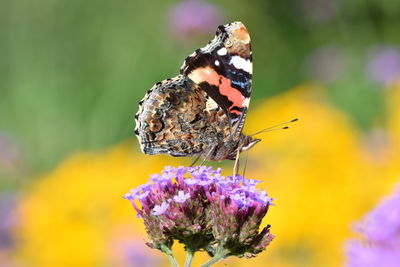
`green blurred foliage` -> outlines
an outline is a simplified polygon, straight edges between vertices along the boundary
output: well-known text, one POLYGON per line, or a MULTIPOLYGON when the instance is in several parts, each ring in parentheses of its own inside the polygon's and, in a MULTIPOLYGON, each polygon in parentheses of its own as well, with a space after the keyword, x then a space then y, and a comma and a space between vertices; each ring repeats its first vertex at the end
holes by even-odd
MULTIPOLYGON (((133 136, 134 121, 133 117, 137 110, 137 103, 154 83, 177 74, 184 58, 195 49, 204 45, 213 35, 205 35, 197 42, 180 43, 171 36, 167 28, 167 11, 179 1, 137 1, 119 0, 115 1, 43 0, 34 1, 22 0, 2 0, 0 6, 0 131, 12 136, 21 145, 24 161, 36 171, 48 169, 67 153, 72 151, 103 147, 133 136)), ((381 87, 368 79, 365 72, 368 47, 377 44, 400 44, 400 2, 394 0, 344 1, 327 0, 235 1, 221 0, 214 2, 226 13, 226 22, 237 20, 243 21, 251 33, 254 56, 254 74, 253 100, 271 96, 311 79, 304 67, 308 56, 319 47, 333 44, 342 46, 346 52, 346 68, 343 75, 334 81, 326 84, 335 104, 351 114, 362 127, 367 128, 383 117, 381 87), (334 14, 324 18, 324 14, 330 12, 334 14)))

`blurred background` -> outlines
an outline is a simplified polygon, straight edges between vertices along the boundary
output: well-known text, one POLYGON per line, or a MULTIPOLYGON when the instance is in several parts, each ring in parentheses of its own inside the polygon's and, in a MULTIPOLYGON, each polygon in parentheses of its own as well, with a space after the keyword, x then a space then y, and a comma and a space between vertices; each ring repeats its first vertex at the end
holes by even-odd
MULTIPOLYGON (((212 39, 218 25, 238 20, 246 24, 252 39, 254 70, 252 101, 244 132, 249 133, 297 117, 301 120, 289 130, 263 134, 263 141, 248 153, 247 176, 264 180, 263 186, 276 200, 265 221, 271 225, 276 238, 266 252, 251 260, 227 259, 220 266, 315 266, 340 266, 346 263, 346 240, 353 238, 352 225, 377 203, 382 196, 392 191, 400 176, 400 2, 393 0, 346 1, 342 0, 220 1, 191 0, 187 1, 117 1, 4 0, 0 5, 0 266, 168 266, 162 254, 146 247, 144 228, 127 201, 122 199, 123 194, 147 180, 150 174, 159 172, 164 165, 188 165, 192 159, 142 155, 133 134, 134 118, 139 101, 154 83, 176 75, 186 56, 212 39)), ((232 162, 212 164, 223 167, 230 175, 232 162)), ((194 263, 203 262, 207 257, 201 254, 194 263)), ((183 257, 182 249, 177 247, 178 257, 183 257)))

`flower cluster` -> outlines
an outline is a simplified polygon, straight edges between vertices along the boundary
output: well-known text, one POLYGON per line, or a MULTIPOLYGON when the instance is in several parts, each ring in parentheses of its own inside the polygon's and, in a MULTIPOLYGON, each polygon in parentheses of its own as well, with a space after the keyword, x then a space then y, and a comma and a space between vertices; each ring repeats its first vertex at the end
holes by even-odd
POLYGON ((257 189, 256 186, 260 181, 244 178, 243 176, 225 177, 221 175, 221 169, 214 170, 210 167, 199 166, 197 167, 166 167, 161 174, 155 174, 150 177, 151 181, 132 190, 124 197, 130 201, 137 212, 139 217, 143 218, 146 230, 151 240, 150 247, 162 250, 166 247, 170 249, 175 239, 184 244, 186 251, 195 252, 201 250, 205 250, 212 256, 223 251, 224 256, 252 257, 264 250, 269 244, 273 238, 269 225, 259 232, 261 221, 266 214, 272 201, 264 190, 257 189))
POLYGON ((363 222, 356 229, 367 238, 362 242, 352 241, 349 245, 348 249, 349 259, 349 266, 353 267, 386 266, 399 266, 400 258, 400 189, 395 194, 381 203, 376 209, 369 213, 363 222))

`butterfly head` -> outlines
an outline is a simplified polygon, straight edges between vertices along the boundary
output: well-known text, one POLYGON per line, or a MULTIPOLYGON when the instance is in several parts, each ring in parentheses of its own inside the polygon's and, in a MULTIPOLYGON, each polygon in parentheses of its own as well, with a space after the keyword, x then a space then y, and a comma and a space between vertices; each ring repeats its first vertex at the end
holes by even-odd
POLYGON ((237 151, 238 149, 240 154, 241 153, 250 149, 259 142, 261 141, 261 139, 255 138, 242 134, 241 133, 240 138, 236 141, 236 148, 231 151, 226 159, 233 160, 235 160, 237 155, 237 151))
POLYGON ((256 144, 262 140, 258 138, 252 138, 251 136, 247 136, 243 135, 244 136, 242 140, 242 142, 239 147, 240 148, 240 152, 246 151, 250 149, 256 144))

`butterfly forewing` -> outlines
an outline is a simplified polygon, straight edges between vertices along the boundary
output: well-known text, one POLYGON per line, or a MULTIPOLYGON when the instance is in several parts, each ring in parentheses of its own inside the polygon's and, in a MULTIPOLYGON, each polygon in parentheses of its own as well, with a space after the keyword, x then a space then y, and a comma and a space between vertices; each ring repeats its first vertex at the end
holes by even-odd
POLYGON ((217 31, 215 38, 203 48, 197 50, 186 59, 181 69, 181 73, 189 77, 216 102, 218 106, 222 108, 227 115, 234 134, 237 135, 241 133, 247 111, 251 92, 252 78, 252 62, 250 38, 246 28, 241 22, 235 22, 227 25, 220 26, 217 31))

